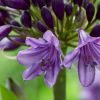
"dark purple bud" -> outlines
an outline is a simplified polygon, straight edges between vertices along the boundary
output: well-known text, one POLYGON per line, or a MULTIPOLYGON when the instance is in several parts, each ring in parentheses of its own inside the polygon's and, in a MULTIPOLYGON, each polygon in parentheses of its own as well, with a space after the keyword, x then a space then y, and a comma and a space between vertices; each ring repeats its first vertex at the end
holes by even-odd
POLYGON ((0 0, 0 5, 3 6, 5 6, 5 4, 1 1, 0 0))
POLYGON ((2 20, 4 22, 9 16, 8 12, 4 10, 0 10, 0 20, 2 20))
POLYGON ((29 0, 25 1, 27 0, 1 0, 5 5, 12 8, 17 9, 27 10, 30 6, 29 0))
POLYGON ((83 0, 73 0, 74 4, 77 4, 78 6, 82 6, 83 0))
POLYGON ((4 25, 4 23, 1 19, 0 22, 0 26, 4 25))
POLYGON ((47 31, 47 27, 40 21, 38 21, 37 26, 37 27, 39 30, 40 31, 43 33, 47 31))
POLYGON ((24 0, 26 4, 30 7, 30 0, 24 0))
POLYGON ((100 4, 99 2, 97 10, 96 19, 99 19, 100 21, 100 4))
POLYGON ((11 41, 7 38, 2 39, 0 42, 0 49, 2 49, 6 51, 14 50, 18 48, 21 44, 18 43, 24 43, 25 41, 25 39, 22 39, 18 37, 14 37, 10 39, 12 39, 12 41, 11 41), (14 42, 13 43, 13 41, 14 41, 14 42))
POLYGON ((65 11, 67 16, 70 16, 72 14, 73 8, 71 4, 65 4, 65 11))
POLYGON ((63 20, 64 16, 64 4, 63 0, 52 0, 52 8, 56 16, 61 20, 63 20))
POLYGON ((37 0, 37 3, 40 8, 43 8, 41 7, 45 6, 45 0, 37 0))
POLYGON ((45 2, 48 8, 51 4, 51 1, 53 0, 45 0, 45 2))
POLYGON ((91 30, 90 35, 94 37, 100 37, 100 24, 99 24, 95 26, 93 26, 95 27, 91 30))
POLYGON ((21 27, 20 23, 15 20, 12 20, 10 23, 10 25, 15 25, 13 26, 21 27))
POLYGON ((42 7, 41 11, 41 15, 47 26, 52 29, 54 28, 54 23, 52 15, 48 8, 44 6, 45 7, 42 7))
POLYGON ((2 25, 4 26, 0 26, 0 39, 1 41, 4 37, 8 36, 8 35, 12 30, 12 29, 11 25, 2 25))
POLYGON ((37 6, 37 0, 32 0, 32 4, 36 6, 37 6))
POLYGON ((32 21, 30 13, 27 11, 23 11, 21 17, 21 21, 24 26, 30 28, 32 27, 32 21))
POLYGON ((0 26, 4 25, 4 23, 5 23, 7 18, 9 18, 9 16, 8 12, 4 10, 0 10, 0 26))
POLYGON ((86 14, 88 22, 91 22, 94 16, 95 10, 95 8, 93 4, 91 3, 89 3, 86 8, 86 14))

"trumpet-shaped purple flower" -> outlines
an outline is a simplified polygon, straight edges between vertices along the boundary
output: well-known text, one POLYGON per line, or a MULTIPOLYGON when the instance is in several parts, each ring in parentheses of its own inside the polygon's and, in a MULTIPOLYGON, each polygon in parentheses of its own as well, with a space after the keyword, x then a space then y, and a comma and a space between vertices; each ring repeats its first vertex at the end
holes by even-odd
POLYGON ((71 68, 71 66, 73 62, 73 61, 78 60, 78 73, 80 81, 83 86, 88 86, 92 84, 94 80, 95 74, 95 67, 99 68, 100 70, 100 37, 97 37, 99 38, 89 36, 84 30, 80 29, 79 32, 79 44, 77 48, 75 49, 74 50, 74 51, 70 53, 65 57, 64 62, 63 62, 66 68, 71 68))
POLYGON ((61 68, 60 63, 61 65, 60 53, 59 44, 59 40, 55 37, 51 31, 46 31, 43 36, 43 38, 41 38, 37 39, 28 37, 26 40, 26 44, 32 46, 26 50, 22 51, 20 51, 17 57, 17 60, 22 64, 28 67, 28 68, 23 74, 24 81, 25 80, 29 80, 33 79, 37 76, 42 75, 40 74, 44 74, 46 84, 50 87, 54 85, 56 81, 57 76, 61 68))

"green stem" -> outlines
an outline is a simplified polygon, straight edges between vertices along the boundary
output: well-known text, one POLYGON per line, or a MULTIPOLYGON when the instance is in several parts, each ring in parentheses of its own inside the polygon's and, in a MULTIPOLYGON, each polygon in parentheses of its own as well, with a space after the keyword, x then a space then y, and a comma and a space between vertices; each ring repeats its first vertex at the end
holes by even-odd
POLYGON ((66 100, 66 70, 64 69, 62 70, 61 70, 58 76, 57 82, 56 83, 53 89, 54 95, 54 100, 66 100))

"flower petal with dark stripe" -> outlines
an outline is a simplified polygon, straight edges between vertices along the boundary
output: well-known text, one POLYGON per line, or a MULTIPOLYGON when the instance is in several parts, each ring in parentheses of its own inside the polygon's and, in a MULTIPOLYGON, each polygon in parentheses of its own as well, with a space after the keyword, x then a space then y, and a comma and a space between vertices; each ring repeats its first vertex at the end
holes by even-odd
POLYGON ((50 87, 52 87, 56 82, 57 77, 59 72, 61 68, 61 58, 60 60, 61 56, 61 55, 59 47, 59 40, 55 37, 51 31, 46 31, 43 36, 43 38, 37 39, 28 37, 26 40, 26 44, 30 46, 28 49, 21 51, 18 53, 17 60, 22 64, 26 66, 27 66, 27 70, 23 73, 23 76, 24 80, 30 80, 35 78, 35 77, 40 75, 44 73, 44 75, 45 83, 50 87))
POLYGON ((100 37, 92 37, 87 34, 84 30, 81 29, 78 31, 79 35, 79 44, 77 48, 75 48, 73 52, 72 52, 67 55, 66 56, 63 63, 66 68, 71 68, 72 63, 77 60, 78 62, 78 73, 81 84, 86 87, 90 85, 94 82, 95 74, 95 68, 96 66, 99 70, 100 68, 100 37))

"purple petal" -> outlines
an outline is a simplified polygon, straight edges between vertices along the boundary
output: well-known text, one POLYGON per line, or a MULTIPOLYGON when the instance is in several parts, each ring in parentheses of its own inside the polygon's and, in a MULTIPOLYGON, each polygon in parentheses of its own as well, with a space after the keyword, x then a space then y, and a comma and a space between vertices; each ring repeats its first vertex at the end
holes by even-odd
POLYGON ((63 63, 66 68, 70 68, 73 62, 78 59, 79 53, 80 52, 79 49, 75 49, 74 51, 65 56, 64 61, 63 63))
POLYGON ((57 66, 53 67, 53 66, 49 68, 48 69, 45 76, 45 83, 50 87, 52 87, 56 82, 57 77, 60 70, 61 69, 57 66))
POLYGON ((84 52, 81 52, 80 57, 79 55, 78 69, 79 78, 82 85, 86 87, 92 84, 94 80, 95 74, 95 65, 87 64, 85 60, 87 59, 84 58, 84 54, 81 54, 84 52))
POLYGON ((78 33, 79 37, 79 44, 78 48, 80 48, 86 45, 88 45, 86 44, 92 42, 96 42, 100 41, 100 37, 90 37, 92 36, 88 35, 89 34, 84 31, 85 30, 80 29, 78 31, 79 35, 78 33))
POLYGON ((44 71, 42 71, 40 66, 35 66, 37 65, 30 67, 25 71, 24 70, 23 77, 24 80, 29 80, 33 79, 37 76, 41 75, 43 72, 44 71))
POLYGON ((48 52, 48 47, 44 47, 46 48, 42 48, 32 49, 32 48, 25 50, 19 52, 17 56, 17 60, 22 64, 26 66, 30 66, 34 64, 35 63, 39 63, 43 58, 43 57, 47 56, 48 52))
POLYGON ((57 77, 59 72, 61 68, 60 69, 61 65, 60 67, 61 62, 60 59, 60 55, 58 54, 59 52, 55 50, 53 51, 55 52, 52 52, 53 48, 51 51, 52 53, 52 57, 51 62, 48 69, 47 70, 45 76, 45 83, 50 87, 52 87, 56 82, 57 77))
POLYGON ((96 62, 97 66, 96 66, 99 70, 100 68, 100 45, 96 44, 91 44, 89 47, 91 51, 91 55, 93 58, 94 62, 96 62))
POLYGON ((89 37, 88 32, 87 34, 84 30, 80 29, 78 30, 79 40, 79 44, 84 44, 82 43, 86 42, 87 38, 89 37))
POLYGON ((45 32, 43 36, 44 39, 49 42, 53 44, 54 45, 56 46, 54 47, 58 47, 59 45, 59 40, 55 37, 57 36, 53 36, 55 35, 50 31, 49 30, 45 32))
POLYGON ((31 46, 31 47, 35 48, 40 45, 42 45, 46 42, 40 39, 37 39, 29 37, 27 37, 26 40, 26 44, 31 46))

